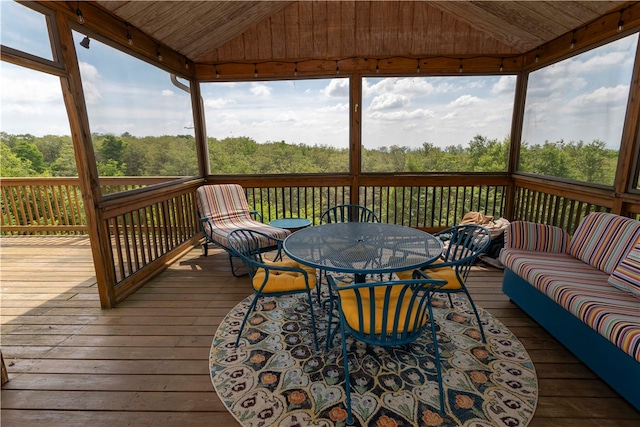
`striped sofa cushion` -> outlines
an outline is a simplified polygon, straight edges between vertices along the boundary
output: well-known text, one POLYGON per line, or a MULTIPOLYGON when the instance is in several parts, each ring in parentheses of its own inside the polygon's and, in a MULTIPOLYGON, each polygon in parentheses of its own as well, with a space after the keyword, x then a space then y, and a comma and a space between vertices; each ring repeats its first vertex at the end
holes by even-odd
POLYGON ((565 253, 568 247, 570 239, 569 234, 561 228, 548 225, 522 221, 512 221, 505 231, 505 242, 504 247, 518 249, 547 252, 556 252, 565 253))
MULTIPOLYGON (((224 247, 228 247, 227 237, 230 232, 239 228, 251 229, 279 239, 284 239, 289 235, 290 231, 270 226, 252 219, 243 188, 236 184, 218 184, 216 185, 205 185, 198 188, 196 195, 197 208, 201 218, 208 218, 209 222, 203 224, 204 231, 214 241, 224 247)), ((261 247, 269 247, 269 241, 265 239, 261 247)))
POLYGON ((579 225, 571 240, 568 250, 569 254, 606 273, 611 274, 620 261, 627 253, 640 235, 640 222, 632 219, 609 213, 598 212, 587 215, 579 225))
POLYGON ((640 242, 637 242, 633 249, 621 260, 610 276, 608 282, 613 286, 623 291, 631 292, 636 297, 640 298, 640 242))
POLYGON ((546 253, 507 249, 501 255, 501 261, 509 268, 622 350, 640 362, 640 300, 629 293, 620 291, 607 284, 608 275, 566 254, 546 253))

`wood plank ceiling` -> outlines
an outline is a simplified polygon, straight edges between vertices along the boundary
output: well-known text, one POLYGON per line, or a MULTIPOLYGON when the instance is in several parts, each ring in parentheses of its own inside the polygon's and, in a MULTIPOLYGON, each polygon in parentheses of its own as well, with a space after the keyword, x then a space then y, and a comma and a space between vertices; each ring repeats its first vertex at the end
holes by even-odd
POLYGON ((97 3, 131 25, 197 63, 276 61, 402 56, 453 55, 457 57, 479 55, 516 55, 528 52, 543 44, 584 25, 628 3, 621 1, 294 1, 112 1, 102 0, 97 3))

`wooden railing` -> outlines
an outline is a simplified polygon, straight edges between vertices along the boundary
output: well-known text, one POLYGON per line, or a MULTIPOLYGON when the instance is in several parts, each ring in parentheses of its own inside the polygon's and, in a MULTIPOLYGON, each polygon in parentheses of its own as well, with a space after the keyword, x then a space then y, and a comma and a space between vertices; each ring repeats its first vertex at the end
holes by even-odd
MULTIPOLYGON (((635 217, 640 216, 640 196, 625 194, 622 203, 612 190, 522 175, 509 177, 505 174, 453 174, 449 175, 365 175, 355 178, 349 175, 271 176, 211 176, 206 179, 128 178, 101 179, 103 195, 98 207, 101 242, 91 242, 95 253, 100 253, 101 267, 96 267, 97 273, 108 285, 104 287, 111 292, 103 306, 109 307, 124 299, 166 266, 176 254, 197 244, 201 237, 195 204, 195 190, 204 183, 237 182, 244 187, 251 207, 260 211, 265 222, 284 217, 305 217, 318 224, 321 213, 330 206, 343 203, 358 203, 373 209, 382 222, 403 225, 432 231, 458 224, 466 212, 477 211, 496 217, 506 216, 510 220, 527 220, 559 226, 572 233, 579 222, 589 212, 614 210, 623 204, 627 215, 635 217), (509 215, 508 198, 511 190, 513 197, 509 215)), ((2 180, 2 234, 85 234, 87 230, 78 180, 73 178, 10 178, 2 180)))
POLYGON ((611 212, 614 201, 614 192, 610 189, 585 186, 566 182, 552 181, 530 176, 519 176, 514 178, 515 188, 515 207, 513 219, 541 223, 560 227, 572 234, 581 220, 590 212, 611 212))
POLYGON ((414 176, 395 176, 369 175, 360 177, 354 201, 352 178, 348 176, 280 176, 267 178, 246 176, 228 177, 209 177, 209 182, 237 182, 245 188, 249 205, 261 213, 265 222, 284 217, 303 217, 312 220, 312 224, 318 224, 322 212, 334 205, 354 202, 371 208, 382 222, 403 225, 428 230, 440 229, 458 224, 466 212, 477 211, 497 217, 504 216, 508 178, 504 175, 452 175, 414 176))
POLYGON ((107 265, 112 267, 106 272, 113 286, 113 297, 118 303, 136 290, 149 278, 159 273, 172 257, 175 250, 184 247, 191 247, 200 239, 199 224, 195 207, 195 192, 198 186, 202 184, 203 180, 195 179, 176 182, 167 187, 144 188, 116 197, 107 197, 100 204, 103 224, 108 236, 109 244, 102 247, 103 251, 108 257, 107 265), (145 268, 155 263, 156 269, 145 268))
MULTIPOLYGON (((2 211, 0 223, 1 234, 5 235, 16 234, 31 234, 35 235, 48 234, 87 234, 87 227, 78 178, 69 178, 53 177, 39 178, 2 178, 0 187, 1 195, 2 211)), ((126 177, 110 178, 100 178, 101 190, 103 195, 132 190, 176 179, 175 177, 126 177)))

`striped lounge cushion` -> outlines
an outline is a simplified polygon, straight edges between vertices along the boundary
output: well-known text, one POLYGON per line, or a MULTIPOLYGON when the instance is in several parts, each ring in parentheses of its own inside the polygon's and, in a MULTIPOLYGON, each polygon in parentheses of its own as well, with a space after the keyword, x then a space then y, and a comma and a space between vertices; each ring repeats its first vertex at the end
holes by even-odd
MULTIPOLYGON (((230 232, 239 228, 251 229, 282 240, 289 235, 290 231, 270 226, 252 219, 243 188, 236 184, 203 185, 197 189, 196 199, 198 211, 201 218, 208 218, 209 222, 203 224, 205 233, 214 241, 224 247, 228 247, 227 237, 230 232)), ((263 247, 269 245, 265 243, 263 247)))
POLYGON ((608 282, 613 286, 623 291, 631 292, 636 297, 640 298, 640 242, 637 242, 633 249, 619 263, 609 278, 608 282))
POLYGON ((569 246, 568 253, 573 256, 610 275, 620 261, 627 253, 640 235, 640 222, 632 219, 609 213, 597 212, 586 216, 576 230, 569 246))
POLYGON ((546 253, 508 249, 503 251, 501 259, 505 266, 516 273, 629 355, 640 362, 640 300, 627 292, 622 292, 606 283, 609 275, 566 254, 546 253))

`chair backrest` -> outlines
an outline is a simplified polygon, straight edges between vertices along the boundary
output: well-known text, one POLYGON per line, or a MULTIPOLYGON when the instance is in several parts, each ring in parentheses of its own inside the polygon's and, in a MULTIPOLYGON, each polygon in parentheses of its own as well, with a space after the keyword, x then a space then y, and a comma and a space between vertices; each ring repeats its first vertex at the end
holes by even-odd
POLYGON ((378 218, 374 212, 370 209, 360 205, 350 204, 341 204, 327 209, 321 216, 320 223, 333 223, 356 222, 379 222, 378 218))
POLYGON ((442 257, 443 262, 442 266, 449 265, 455 269, 460 279, 466 280, 471 267, 475 262, 478 256, 486 251, 491 242, 491 234, 489 230, 482 226, 474 224, 466 224, 452 227, 435 234, 444 242, 442 257))
POLYGON ((232 222, 238 219, 251 218, 249 206, 243 188, 237 184, 217 184, 213 185, 204 185, 198 188, 196 194, 196 200, 198 212, 201 218, 208 218, 212 223, 223 222, 232 222))
POLYGON ((384 346, 402 345, 415 340, 429 324, 429 306, 431 294, 444 285, 447 281, 430 279, 414 280, 402 280, 362 283, 347 285, 336 283, 332 276, 327 276, 333 291, 338 295, 338 304, 342 320, 349 333, 357 339, 370 344, 384 346))

